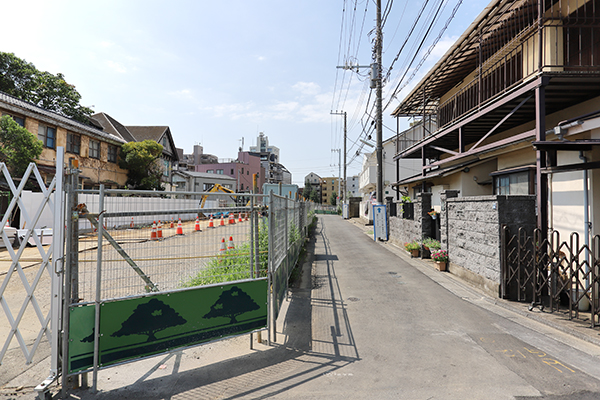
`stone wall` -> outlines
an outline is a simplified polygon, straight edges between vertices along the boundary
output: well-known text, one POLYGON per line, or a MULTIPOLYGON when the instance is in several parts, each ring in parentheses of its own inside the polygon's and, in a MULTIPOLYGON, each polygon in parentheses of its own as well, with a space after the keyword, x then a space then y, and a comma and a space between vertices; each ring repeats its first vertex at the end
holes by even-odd
POLYGON ((424 236, 424 232, 429 232, 432 222, 431 217, 427 214, 431 207, 431 193, 422 193, 417 195, 417 199, 413 203, 414 209, 413 220, 403 219, 400 210, 400 203, 398 206, 398 217, 389 217, 389 240, 401 247, 406 243, 414 240, 421 241, 424 236))
POLYGON ((535 196, 483 196, 475 197, 448 198, 446 202, 446 211, 442 216, 442 230, 446 231, 444 235, 444 247, 448 250, 450 262, 496 284, 500 285, 500 231, 503 224, 507 224, 512 231, 522 226, 532 231, 536 224, 535 207, 535 196))

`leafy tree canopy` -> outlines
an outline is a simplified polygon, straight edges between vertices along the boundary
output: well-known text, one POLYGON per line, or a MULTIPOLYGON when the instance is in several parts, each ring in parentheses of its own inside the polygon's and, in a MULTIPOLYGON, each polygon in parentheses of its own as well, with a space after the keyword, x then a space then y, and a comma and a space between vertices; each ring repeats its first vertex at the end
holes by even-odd
POLYGON ((42 152, 43 148, 42 142, 35 136, 26 129, 17 124, 12 117, 5 115, 0 118, 0 161, 7 165, 12 175, 21 177, 27 168, 29 163, 38 158, 42 152))
POLYGON ((83 123, 87 123, 87 118, 93 114, 93 109, 79 105, 81 96, 74 86, 67 83, 62 73, 55 75, 48 72, 38 70, 33 64, 19 58, 12 53, 0 52, 0 90, 15 97, 19 98, 83 123))
POLYGON ((149 139, 141 142, 131 142, 123 144, 121 148, 121 155, 119 163, 120 167, 128 170, 128 175, 127 186, 132 189, 143 190, 164 190, 161 186, 161 177, 163 172, 163 168, 160 164, 159 159, 163 150, 163 145, 149 139))
POLYGON ((334 205, 334 207, 337 203, 337 193, 335 191, 331 193, 330 200, 330 205, 334 205))

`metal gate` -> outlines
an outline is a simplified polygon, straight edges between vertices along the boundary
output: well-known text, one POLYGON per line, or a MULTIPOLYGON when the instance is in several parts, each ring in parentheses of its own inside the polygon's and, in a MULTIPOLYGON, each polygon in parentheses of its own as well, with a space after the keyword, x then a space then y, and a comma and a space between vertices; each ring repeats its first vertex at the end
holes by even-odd
POLYGON ((600 236, 595 235, 589 245, 580 243, 579 233, 572 233, 567 241, 561 241, 559 232, 553 230, 545 239, 538 228, 531 235, 521 228, 515 233, 511 233, 504 225, 501 232, 501 297, 506 299, 531 303, 530 310, 537 305, 541 308, 549 307, 551 311, 557 311, 562 308, 568 310, 569 318, 579 318, 581 313, 589 314, 592 328, 600 325, 599 287, 600 283, 600 236))
MULTIPOLYGON (((16 340, 25 358, 27 364, 30 364, 44 337, 51 343, 51 362, 50 377, 40 386, 45 386, 57 378, 59 371, 59 338, 61 323, 62 283, 64 248, 64 194, 63 190, 64 158, 64 150, 60 146, 56 152, 56 175, 47 187, 35 164, 31 162, 17 186, 5 163, 0 163, 0 170, 12 196, 11 200, 0 224, 0 237, 9 257, 2 260, 2 268, 6 273, 0 286, 0 302, 9 325, 9 329, 0 351, 0 364, 8 351, 13 340, 16 340), (24 201, 24 192, 30 178, 35 180, 41 191, 41 200, 36 208, 24 201), (23 333, 21 327, 25 323, 24 316, 33 310, 40 327, 35 338, 23 333), (47 218, 50 212, 53 223, 52 244, 45 249, 42 242, 45 235, 47 239, 50 232, 46 229, 39 229, 38 225, 43 215, 47 218), (9 305, 7 288, 12 285, 19 285, 25 293, 23 301, 9 305), (18 209, 20 213, 20 229, 15 229, 7 226, 9 219, 18 209), (29 280, 23 262, 35 262, 35 273, 29 280), (26 260, 24 256, 27 245, 34 245, 37 251, 35 257, 26 260), (48 273, 51 287, 49 296, 39 293, 47 290, 46 282, 47 278, 48 273)), ((28 324, 27 329, 33 328, 28 324)))

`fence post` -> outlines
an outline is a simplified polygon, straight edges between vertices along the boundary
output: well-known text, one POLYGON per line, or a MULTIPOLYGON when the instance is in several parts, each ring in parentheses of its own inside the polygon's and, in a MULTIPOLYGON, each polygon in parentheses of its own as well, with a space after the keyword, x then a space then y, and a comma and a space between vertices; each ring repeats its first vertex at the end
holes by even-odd
POLYGON ((268 341, 269 347, 271 344, 271 335, 273 341, 276 342, 276 325, 274 308, 274 304, 276 293, 271 289, 273 284, 273 244, 274 222, 275 215, 274 210, 274 196, 272 190, 269 194, 268 231, 268 283, 269 291, 268 300, 269 318, 268 341))
POLYGON ((63 296, 64 254, 64 226, 65 220, 63 195, 64 153, 64 147, 58 147, 56 153, 56 171, 55 175, 56 183, 54 195, 54 202, 53 239, 52 243, 53 253, 52 271, 51 275, 52 279, 51 308, 51 331, 52 335, 51 352, 51 376, 57 378, 60 370, 60 331, 61 327, 60 320, 62 308, 63 296))
POLYGON ((102 287, 101 283, 102 275, 102 249, 104 225, 104 218, 103 214, 104 204, 104 185, 100 184, 99 199, 97 238, 97 258, 96 283, 95 306, 94 344, 93 365, 93 381, 92 392, 97 394, 97 386, 99 362, 99 348, 100 326, 100 321, 101 291, 102 287))
POLYGON ((66 243, 67 250, 64 277, 64 294, 62 328, 62 380, 61 384, 62 388, 62 398, 66 398, 66 393, 72 381, 68 377, 68 359, 70 315, 70 305, 78 301, 78 246, 79 224, 79 215, 76 209, 78 202, 78 196, 77 192, 78 188, 79 170, 69 161, 69 182, 67 192, 67 200, 66 211, 69 216, 66 220, 67 224, 66 243))

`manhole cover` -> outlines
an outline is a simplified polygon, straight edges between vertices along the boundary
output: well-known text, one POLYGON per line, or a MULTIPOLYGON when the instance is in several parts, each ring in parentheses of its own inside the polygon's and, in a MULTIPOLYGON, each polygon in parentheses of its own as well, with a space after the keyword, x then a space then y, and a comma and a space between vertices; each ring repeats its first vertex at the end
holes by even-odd
POLYGON ((359 298, 355 297, 350 297, 346 300, 354 302, 359 301, 359 298))

